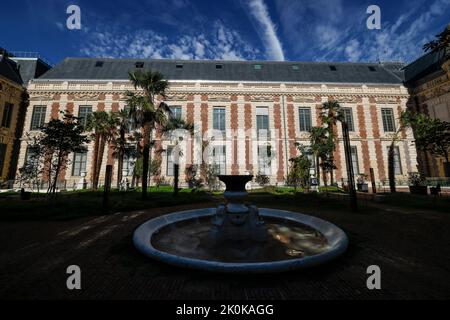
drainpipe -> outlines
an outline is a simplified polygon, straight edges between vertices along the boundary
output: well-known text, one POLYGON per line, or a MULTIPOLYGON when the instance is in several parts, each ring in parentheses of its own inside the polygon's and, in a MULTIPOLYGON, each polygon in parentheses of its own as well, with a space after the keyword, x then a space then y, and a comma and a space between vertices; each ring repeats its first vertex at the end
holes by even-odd
POLYGON ((285 98, 283 94, 282 96, 282 101, 283 119, 284 135, 285 153, 285 159, 286 173, 286 177, 289 173, 289 168, 288 161, 289 163, 288 154, 288 140, 286 124, 285 102, 285 98))

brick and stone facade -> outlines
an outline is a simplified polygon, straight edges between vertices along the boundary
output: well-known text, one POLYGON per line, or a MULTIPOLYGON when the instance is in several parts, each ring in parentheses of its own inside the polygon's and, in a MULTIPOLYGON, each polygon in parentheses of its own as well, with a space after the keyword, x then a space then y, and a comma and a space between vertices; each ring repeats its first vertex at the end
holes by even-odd
MULTIPOLYGON (((307 132, 300 131, 299 118, 299 108, 310 108, 312 126, 321 126, 319 115, 321 104, 331 99, 335 99, 344 107, 350 108, 354 124, 354 131, 350 132, 351 145, 356 147, 357 160, 360 173, 369 174, 369 169, 374 168, 376 182, 387 180, 387 151, 393 132, 384 132, 381 108, 391 109, 395 116, 396 129, 398 125, 398 112, 405 110, 409 95, 407 90, 402 84, 350 84, 261 82, 241 81, 196 81, 171 80, 166 102, 170 105, 181 106, 183 118, 195 124, 198 132, 206 137, 213 127, 213 108, 218 107, 225 108, 227 135, 225 141, 215 140, 211 144, 224 144, 226 148, 226 174, 255 174, 259 172, 258 151, 258 139, 256 133, 256 107, 267 107, 268 113, 271 151, 275 156, 271 164, 271 183, 283 184, 289 168, 289 158, 296 155, 295 143, 309 144, 307 132)), ((77 116, 80 106, 92 106, 92 110, 117 111, 126 107, 125 91, 135 89, 127 80, 87 80, 56 80, 32 81, 28 87, 30 98, 30 105, 25 121, 24 132, 30 132, 31 120, 34 106, 46 106, 45 120, 60 116, 59 111, 68 111, 77 116)), ((416 170, 416 153, 411 130, 406 129, 398 143, 402 176, 408 172, 416 170)), ((338 125, 337 132, 340 138, 335 157, 337 168, 334 179, 339 183, 346 178, 345 159, 341 129, 338 125)), ((191 155, 194 163, 199 160, 199 142, 195 140, 193 144, 188 146, 190 152, 183 152, 186 156, 181 158, 180 168, 184 168, 191 155)), ((104 181, 105 166, 116 162, 110 149, 106 148, 103 158, 100 181, 104 181)), ((68 188, 72 186, 81 178, 73 175, 70 165, 63 175, 68 188)), ((86 177, 89 181, 92 171, 92 159, 93 141, 87 152, 86 177)), ((23 136, 19 159, 19 167, 25 162, 27 139, 23 136)), ((167 175, 167 158, 163 153, 161 174, 170 181, 171 177, 167 175)), ((160 146, 164 149, 171 145, 172 141, 162 140, 160 146)), ((184 170, 180 169, 180 181, 184 183, 184 170)), ((114 180, 117 176, 117 165, 114 165, 114 180)))
MULTIPOLYGON (((443 52, 437 53, 430 53, 420 58, 406 67, 406 84, 410 91, 411 98, 407 106, 412 110, 425 114, 434 119, 439 119, 443 121, 450 122, 450 61, 443 56, 443 52)), ((426 176, 431 177, 445 177, 444 165, 445 159, 441 157, 434 156, 428 152, 418 152, 419 167, 420 171, 426 176)))

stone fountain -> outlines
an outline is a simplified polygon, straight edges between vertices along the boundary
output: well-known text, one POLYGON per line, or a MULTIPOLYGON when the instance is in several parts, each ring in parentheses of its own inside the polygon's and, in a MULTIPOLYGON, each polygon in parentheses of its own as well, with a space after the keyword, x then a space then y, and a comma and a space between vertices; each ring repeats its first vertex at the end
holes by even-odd
POLYGON ((238 175, 234 176, 220 175, 217 177, 226 184, 226 189, 224 193, 224 197, 228 203, 219 205, 212 220, 212 241, 220 242, 229 241, 263 241, 267 238, 267 233, 263 219, 259 215, 259 211, 257 207, 252 205, 246 205, 245 200, 248 194, 245 188, 246 183, 252 180, 253 175, 238 175))
POLYGON ((149 220, 136 229, 133 238, 134 243, 138 250, 152 258, 176 266, 220 272, 245 273, 280 272, 308 267, 326 262, 342 254, 347 249, 348 239, 344 232, 333 224, 318 218, 294 212, 262 208, 246 204, 247 192, 244 185, 253 179, 251 175, 221 175, 217 177, 227 186, 224 195, 226 202, 215 208, 210 208, 176 212, 149 220))

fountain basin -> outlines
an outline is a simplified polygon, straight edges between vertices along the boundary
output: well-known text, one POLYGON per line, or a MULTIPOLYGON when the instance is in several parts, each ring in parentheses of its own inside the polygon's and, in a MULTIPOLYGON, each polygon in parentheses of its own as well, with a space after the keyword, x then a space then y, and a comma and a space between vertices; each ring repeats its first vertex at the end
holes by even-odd
MULTIPOLYGON (((246 257, 239 259, 234 256, 222 259, 220 246, 216 251, 199 250, 202 254, 191 253, 192 244, 184 238, 178 239, 174 238, 173 250, 164 250, 164 241, 173 241, 169 239, 165 239, 164 235, 171 236, 176 235, 179 231, 177 225, 184 223, 191 224, 187 230, 192 232, 193 241, 197 239, 195 233, 191 226, 198 224, 206 219, 212 219, 216 212, 215 208, 203 209, 177 212, 152 219, 144 223, 135 230, 133 238, 134 244, 139 251, 152 258, 174 266, 211 271, 233 273, 265 273, 289 271, 318 265, 333 259, 345 252, 348 244, 347 236, 341 229, 325 220, 295 212, 263 208, 259 209, 259 215, 266 220, 272 220, 281 225, 280 229, 289 229, 288 226, 294 228, 303 226, 308 229, 316 231, 318 239, 325 243, 311 255, 303 255, 299 257, 292 256, 283 258, 278 255, 274 257, 270 257, 270 249, 268 258, 256 254, 254 258, 247 257, 249 261, 245 261, 246 257), (182 245, 186 243, 186 254, 183 247, 176 251, 177 245, 182 245)), ((247 247, 247 242, 233 244, 237 246, 247 247)), ((275 243, 274 250, 280 250, 275 243)), ((281 242, 290 241, 281 239, 281 242)))

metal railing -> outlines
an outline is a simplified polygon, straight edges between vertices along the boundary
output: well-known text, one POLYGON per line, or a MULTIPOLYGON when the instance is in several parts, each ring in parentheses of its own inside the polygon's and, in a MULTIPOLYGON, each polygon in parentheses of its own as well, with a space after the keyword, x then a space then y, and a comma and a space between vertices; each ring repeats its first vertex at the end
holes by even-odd
POLYGON ((37 58, 43 61, 50 66, 52 66, 52 63, 48 60, 42 56, 37 52, 18 51, 8 51, 8 52, 12 57, 12 58, 16 57, 17 58, 37 58))

